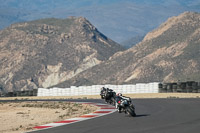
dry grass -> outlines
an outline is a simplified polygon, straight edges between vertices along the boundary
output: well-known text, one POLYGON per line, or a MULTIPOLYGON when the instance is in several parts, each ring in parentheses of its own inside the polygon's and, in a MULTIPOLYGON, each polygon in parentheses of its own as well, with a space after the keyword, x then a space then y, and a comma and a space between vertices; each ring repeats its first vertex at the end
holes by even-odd
POLYGON ((32 130, 34 126, 42 125, 48 123, 50 123, 62 120, 69 118, 76 117, 85 114, 87 114, 96 110, 97 110, 97 107, 90 105, 73 103, 65 102, 19 102, 13 103, 9 102, 3 103, 5 102, 0 102, 0 122, 1 124, 0 133, 21 133, 27 131, 32 130))

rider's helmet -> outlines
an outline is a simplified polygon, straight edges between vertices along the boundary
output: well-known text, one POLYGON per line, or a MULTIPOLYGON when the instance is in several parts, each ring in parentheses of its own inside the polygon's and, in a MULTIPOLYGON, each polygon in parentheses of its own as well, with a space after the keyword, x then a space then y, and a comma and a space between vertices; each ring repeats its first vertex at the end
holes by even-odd
POLYGON ((122 93, 118 93, 117 96, 122 96, 122 93))
POLYGON ((105 90, 104 86, 103 88, 102 86, 101 91, 105 90))

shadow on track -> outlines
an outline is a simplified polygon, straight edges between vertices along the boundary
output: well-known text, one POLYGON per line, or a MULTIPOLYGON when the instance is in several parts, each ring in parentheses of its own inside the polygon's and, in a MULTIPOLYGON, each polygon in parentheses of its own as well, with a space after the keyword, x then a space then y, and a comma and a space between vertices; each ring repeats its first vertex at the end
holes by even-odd
POLYGON ((151 115, 149 114, 143 114, 139 115, 134 116, 136 117, 146 117, 151 115))
POLYGON ((135 118, 140 117, 146 117, 151 115, 149 114, 143 114, 137 115, 133 117, 129 115, 125 114, 125 117, 135 118))

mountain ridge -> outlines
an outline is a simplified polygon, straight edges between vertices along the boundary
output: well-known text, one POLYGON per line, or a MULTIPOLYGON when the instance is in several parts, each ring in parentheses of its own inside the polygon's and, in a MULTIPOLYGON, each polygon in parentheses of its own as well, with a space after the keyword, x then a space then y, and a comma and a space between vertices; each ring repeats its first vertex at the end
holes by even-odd
POLYGON ((199 34, 200 28, 200 13, 186 12, 178 16, 170 18, 166 22, 156 29, 146 35, 142 42, 123 52, 119 52, 110 57, 109 60, 94 67, 84 72, 73 78, 58 85, 58 87, 63 87, 73 85, 79 85, 102 84, 126 84, 142 82, 169 82, 180 81, 195 80, 199 80, 200 66, 200 61, 199 57, 200 53, 200 40, 197 38, 200 38, 199 34), (81 80, 88 79, 84 81, 81 80))
POLYGON ((97 30, 88 20, 83 17, 72 17, 62 20, 53 18, 15 24, 1 31, 0 32, 0 60, 3 64, 0 64, 0 83, 7 91, 33 89, 40 87, 48 88, 51 87, 63 87, 88 85, 99 84, 131 84, 141 82, 168 82, 192 80, 199 80, 200 66, 200 39, 200 13, 186 12, 177 16, 170 18, 164 23, 156 29, 148 33, 141 42, 125 51, 121 46, 108 38, 97 30))
POLYGON ((9 27, 5 29, 0 31, 0 61, 2 62, 0 65, 1 70, 0 73, 0 84, 4 86, 7 91, 20 90, 34 89, 40 87, 48 87, 54 85, 71 78, 81 72, 102 62, 118 51, 124 50, 120 45, 111 40, 101 33, 87 20, 83 17, 69 17, 71 18, 60 20, 62 19, 49 18, 51 19, 43 19, 29 22, 14 24, 9 27))

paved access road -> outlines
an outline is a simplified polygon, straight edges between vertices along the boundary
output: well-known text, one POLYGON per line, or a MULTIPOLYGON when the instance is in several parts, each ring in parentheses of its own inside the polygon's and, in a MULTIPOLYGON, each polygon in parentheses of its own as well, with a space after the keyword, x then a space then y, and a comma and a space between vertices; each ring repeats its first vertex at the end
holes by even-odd
MULTIPOLYGON (((118 112, 108 115, 76 123, 58 127, 37 131, 31 133, 200 133, 200 99, 138 99, 133 101, 136 108, 137 117, 131 117, 127 116, 123 113, 119 114, 118 112)), ((89 102, 93 102, 104 103, 104 100, 79 100, 77 101, 89 102)))

